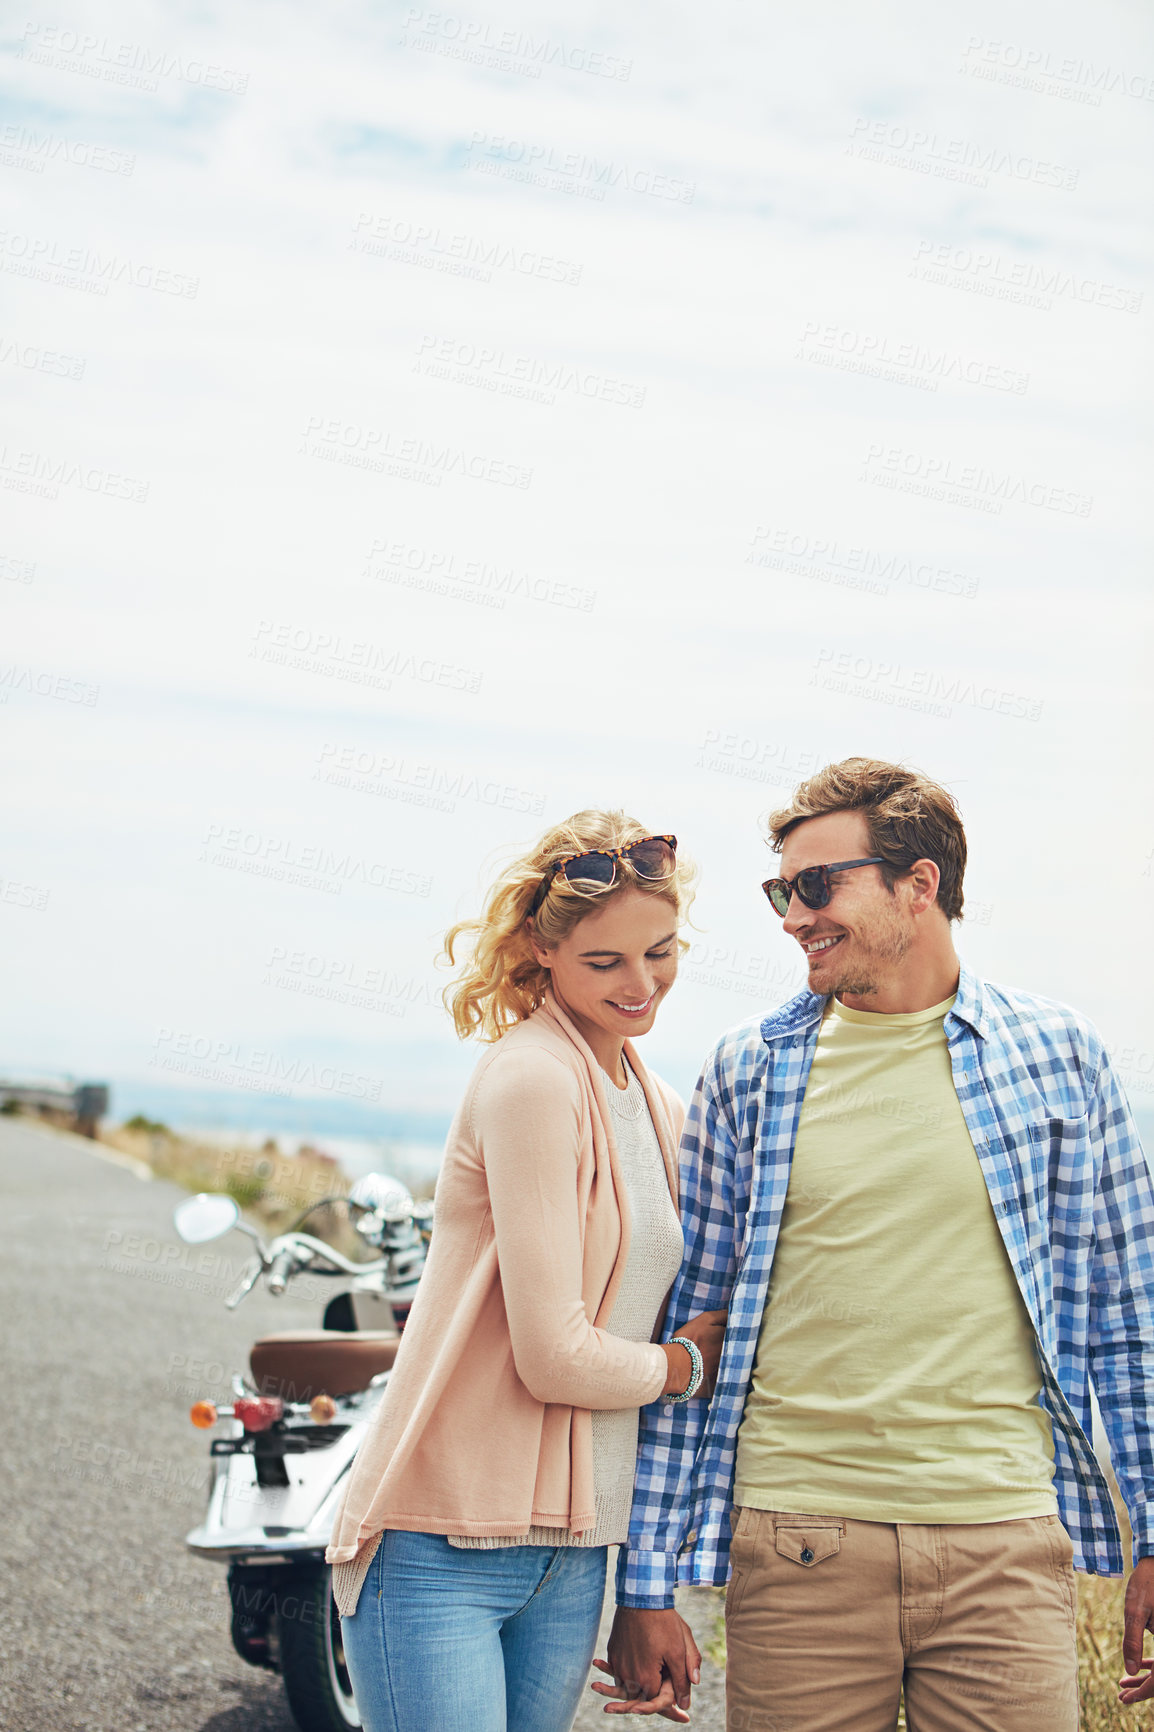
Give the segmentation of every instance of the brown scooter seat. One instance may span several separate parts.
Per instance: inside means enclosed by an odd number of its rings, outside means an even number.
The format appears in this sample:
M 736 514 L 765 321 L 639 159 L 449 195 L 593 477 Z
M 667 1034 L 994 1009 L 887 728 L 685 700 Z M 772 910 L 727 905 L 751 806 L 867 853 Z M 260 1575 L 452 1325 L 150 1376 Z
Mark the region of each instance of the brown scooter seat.
M 287 1401 L 308 1402 L 321 1393 L 335 1397 L 366 1389 L 375 1375 L 392 1368 L 400 1342 L 399 1334 L 371 1331 L 352 1332 L 319 1330 L 300 1330 L 269 1335 L 256 1341 L 251 1348 L 250 1363 L 253 1380 L 262 1394 L 281 1397 Z

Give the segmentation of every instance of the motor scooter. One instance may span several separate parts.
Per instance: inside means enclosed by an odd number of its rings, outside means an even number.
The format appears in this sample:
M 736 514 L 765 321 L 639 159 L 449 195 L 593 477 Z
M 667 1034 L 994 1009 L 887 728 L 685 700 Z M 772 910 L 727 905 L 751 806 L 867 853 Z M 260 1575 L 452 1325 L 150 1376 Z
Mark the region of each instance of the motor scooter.
M 226 1304 L 232 1310 L 261 1278 L 274 1296 L 302 1273 L 343 1279 L 346 1286 L 325 1305 L 321 1329 L 263 1335 L 251 1347 L 248 1373 L 233 1376 L 231 1407 L 198 1400 L 189 1411 L 194 1426 L 213 1431 L 208 1507 L 203 1521 L 185 1537 L 191 1552 L 228 1566 L 232 1645 L 245 1661 L 281 1674 L 291 1711 L 301 1732 L 342 1732 L 362 1725 L 345 1661 L 325 1551 L 348 1472 L 384 1392 L 422 1271 L 432 1227 L 432 1202 L 415 1202 L 399 1181 L 375 1173 L 358 1181 L 346 1199 L 326 1198 L 310 1206 L 291 1229 L 267 1245 L 229 1196 L 205 1193 L 184 1200 L 173 1213 L 176 1230 L 188 1244 L 202 1244 L 237 1228 L 255 1240 L 255 1261 Z M 358 1263 L 300 1227 L 311 1213 L 337 1202 L 346 1203 L 356 1232 L 380 1255 Z

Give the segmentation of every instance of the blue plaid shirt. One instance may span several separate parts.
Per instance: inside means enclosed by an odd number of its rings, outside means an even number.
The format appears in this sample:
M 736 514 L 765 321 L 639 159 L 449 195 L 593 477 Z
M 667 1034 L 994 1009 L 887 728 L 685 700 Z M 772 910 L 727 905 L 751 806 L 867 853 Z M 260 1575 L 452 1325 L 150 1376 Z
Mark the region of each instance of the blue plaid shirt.
M 1079 1569 L 1099 1575 L 1124 1571 L 1121 1539 L 1108 1485 L 1091 1447 L 1091 1379 L 1108 1435 L 1114 1469 L 1132 1521 L 1135 1557 L 1154 1552 L 1154 1412 L 1154 1184 L 1122 1093 L 1093 1026 L 1060 1004 L 981 981 L 963 967 L 954 1006 L 944 1019 L 954 1084 L 1039 1347 L 1042 1404 L 1053 1422 L 1056 1495 Z M 729 1316 L 716 1391 L 711 1402 L 653 1403 L 642 1410 L 639 1457 L 628 1543 L 618 1556 L 618 1602 L 641 1609 L 672 1606 L 675 1583 L 723 1585 L 727 1578 L 736 1440 L 752 1375 L 798 1126 L 825 999 L 805 991 L 760 1022 L 743 1024 L 722 1039 L 701 1075 L 688 1114 L 681 1149 L 684 1260 L 667 1308 L 663 1340 L 693 1314 L 725 1307 Z

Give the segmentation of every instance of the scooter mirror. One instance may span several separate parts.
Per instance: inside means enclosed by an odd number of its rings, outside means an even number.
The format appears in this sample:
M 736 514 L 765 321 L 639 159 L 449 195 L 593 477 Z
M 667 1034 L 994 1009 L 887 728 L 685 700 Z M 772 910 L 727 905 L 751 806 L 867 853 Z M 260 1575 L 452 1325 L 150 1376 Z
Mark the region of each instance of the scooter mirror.
M 234 1199 L 228 1195 L 200 1193 L 180 1203 L 174 1211 L 174 1224 L 179 1235 L 186 1243 L 194 1244 L 206 1242 L 222 1235 L 235 1225 L 239 1217 L 239 1208 Z

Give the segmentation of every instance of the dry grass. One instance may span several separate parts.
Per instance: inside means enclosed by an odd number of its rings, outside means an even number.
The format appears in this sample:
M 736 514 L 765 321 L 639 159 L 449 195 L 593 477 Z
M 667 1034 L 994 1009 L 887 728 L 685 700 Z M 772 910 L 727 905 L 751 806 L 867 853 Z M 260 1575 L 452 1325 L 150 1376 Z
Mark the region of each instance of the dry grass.
M 1148 1725 L 1147 1711 L 1126 1707 L 1117 1701 L 1117 1681 L 1125 1670 L 1122 1660 L 1122 1619 L 1124 1583 L 1121 1579 L 1078 1576 L 1078 1618 L 1079 1684 L 1083 1732 L 1113 1732 Z
M 271 1143 L 259 1149 L 238 1144 L 199 1143 L 159 1127 L 148 1129 L 124 1126 L 101 1129 L 100 1141 L 147 1164 L 156 1175 L 194 1192 L 227 1192 L 270 1236 L 285 1230 L 310 1206 L 326 1196 L 346 1195 L 351 1184 L 336 1161 L 316 1151 L 303 1150 L 295 1156 L 284 1155 Z M 308 1230 L 337 1244 L 346 1240 L 345 1211 L 319 1212 L 308 1222 Z M 354 1234 L 353 1245 L 361 1245 Z

